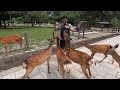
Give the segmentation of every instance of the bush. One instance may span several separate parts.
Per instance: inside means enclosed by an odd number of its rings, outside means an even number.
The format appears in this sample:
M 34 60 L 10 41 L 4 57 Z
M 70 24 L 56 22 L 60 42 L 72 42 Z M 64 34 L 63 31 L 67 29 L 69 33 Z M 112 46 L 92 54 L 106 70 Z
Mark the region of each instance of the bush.
M 11 18 L 13 19 L 7 21 L 12 24 L 14 23 L 18 23 L 17 22 L 15 18 Z
M 111 20 L 111 24 L 115 27 L 119 27 L 120 25 L 120 20 L 116 18 L 114 18 Z

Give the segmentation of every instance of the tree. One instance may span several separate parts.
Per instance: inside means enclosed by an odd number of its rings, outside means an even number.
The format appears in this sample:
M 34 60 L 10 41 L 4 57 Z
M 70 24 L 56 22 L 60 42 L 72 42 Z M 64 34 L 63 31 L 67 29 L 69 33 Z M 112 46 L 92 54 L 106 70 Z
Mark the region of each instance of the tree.
M 4 24 L 4 28 L 6 28 L 6 20 L 13 20 L 11 19 L 16 18 L 14 19 L 21 23 L 25 23 L 25 22 L 33 24 L 31 25 L 34 26 L 34 22 L 41 23 L 47 22 L 54 23 L 56 21 L 61 21 L 61 17 L 64 16 L 68 16 L 69 20 L 69 23 L 73 23 L 73 24 L 77 23 L 81 21 L 88 21 L 90 25 L 90 27 L 95 26 L 99 23 L 97 22 L 103 21 L 112 22 L 116 20 L 119 20 L 120 18 L 120 11 L 1 11 L 0 14 L 0 27 L 2 23 L 1 23 L 3 20 Z M 115 18 L 117 19 L 114 19 Z
M 2 23 L 1 22 L 2 20 L 4 24 L 4 28 L 6 28 L 6 20 L 10 20 L 10 19 L 22 16 L 27 12 L 25 11 L 1 11 L 0 14 L 0 27 Z
M 1 22 L 3 19 L 4 27 L 5 28 L 6 28 L 6 24 L 5 21 L 10 19 L 9 12 L 7 11 L 1 11 L 0 14 L 0 25 L 1 27 Z
M 69 22 L 74 23 L 78 23 L 80 21 L 81 17 L 80 16 L 81 12 L 79 11 L 64 11 L 60 13 L 60 17 L 65 16 L 67 16 L 69 18 Z
M 48 20 L 48 15 L 46 11 L 28 11 L 26 15 L 25 16 L 25 20 L 26 22 L 30 22 L 32 25 L 33 28 L 34 26 L 34 22 L 43 23 L 43 22 L 47 22 Z

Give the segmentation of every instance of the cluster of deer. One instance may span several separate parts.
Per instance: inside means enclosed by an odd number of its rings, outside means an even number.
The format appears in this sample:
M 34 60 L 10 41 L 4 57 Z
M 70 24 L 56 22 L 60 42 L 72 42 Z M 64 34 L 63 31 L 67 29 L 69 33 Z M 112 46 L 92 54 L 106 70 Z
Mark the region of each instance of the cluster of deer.
M 82 41 L 76 44 L 81 44 L 88 48 L 92 53 L 91 56 L 84 52 L 76 50 L 73 48 L 72 48 L 69 46 L 68 45 L 69 40 L 71 40 L 71 39 L 65 32 L 64 35 L 65 43 L 66 49 L 66 54 L 64 51 L 60 46 L 59 44 L 59 40 L 60 40 L 59 36 L 58 36 L 54 38 L 48 39 L 50 41 L 49 48 L 45 50 L 44 51 L 30 57 L 26 60 L 25 61 L 26 66 L 25 69 L 26 67 L 26 72 L 24 76 L 23 75 L 22 79 L 29 78 L 29 74 L 32 72 L 35 67 L 42 64 L 46 61 L 47 61 L 48 68 L 48 72 L 50 75 L 50 70 L 49 70 L 50 68 L 49 63 L 52 53 L 53 40 L 56 39 L 57 43 L 56 53 L 58 65 L 58 71 L 60 71 L 63 79 L 65 78 L 64 76 L 66 72 L 70 74 L 71 69 L 72 65 L 72 61 L 80 65 L 83 72 L 87 79 L 89 79 L 91 78 L 91 74 L 90 67 L 94 62 L 93 61 L 93 57 L 95 54 L 96 53 L 101 53 L 105 55 L 105 57 L 99 62 L 101 62 L 108 56 L 106 55 L 111 55 L 113 58 L 114 59 L 113 61 L 114 63 L 114 60 L 119 64 L 120 67 L 120 57 L 115 50 L 119 45 L 119 44 L 114 45 L 116 46 L 112 46 L 108 44 L 97 44 L 91 45 L 85 42 L 82 42 Z M 9 36 L 9 38 L 5 37 L 7 38 L 0 38 L 0 43 L 4 44 L 6 49 L 6 44 L 18 42 L 20 45 L 20 49 L 22 45 L 22 43 L 21 45 L 22 39 L 23 38 L 18 35 L 12 35 L 14 36 Z M 87 71 L 88 69 L 88 73 Z M 7 49 L 6 50 L 7 52 Z

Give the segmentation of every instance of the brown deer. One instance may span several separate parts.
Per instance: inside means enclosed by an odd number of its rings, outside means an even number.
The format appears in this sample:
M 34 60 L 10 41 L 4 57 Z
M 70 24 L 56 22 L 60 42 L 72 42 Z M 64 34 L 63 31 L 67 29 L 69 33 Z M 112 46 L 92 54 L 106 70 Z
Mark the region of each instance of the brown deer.
M 70 47 L 69 48 L 68 41 L 70 39 L 66 33 L 64 33 L 64 35 L 66 46 L 66 55 L 74 62 L 80 65 L 83 72 L 87 79 L 90 79 L 91 78 L 91 74 L 90 67 L 93 63 L 92 58 L 91 56 L 84 52 L 76 50 Z M 86 70 L 88 70 L 89 73 L 88 74 Z
M 80 42 L 76 44 L 81 44 L 85 46 L 87 48 L 92 52 L 91 56 L 92 58 L 95 54 L 96 53 L 102 53 L 106 56 L 99 62 L 102 62 L 107 56 L 107 50 L 111 49 L 112 47 L 113 49 L 113 46 L 112 46 L 108 44 L 97 44 L 91 45 L 85 42 L 81 42 L 83 41 Z M 115 48 L 116 48 L 120 45 L 118 44 L 116 44 L 114 47 Z
M 60 69 L 62 76 L 62 78 L 65 79 L 64 75 L 67 71 L 68 72 L 70 76 L 70 68 L 72 67 L 72 63 L 68 56 L 66 55 L 62 49 L 59 44 L 59 37 L 56 37 L 57 41 L 57 46 L 56 53 L 58 65 L 58 72 Z
M 114 47 L 112 48 L 108 50 L 107 49 L 107 54 L 112 56 L 113 60 L 114 58 L 113 62 L 114 64 L 114 59 L 119 65 L 120 68 L 120 54 L 119 56 L 115 49 L 118 47 Z
M 29 78 L 29 74 L 32 72 L 35 67 L 42 64 L 46 61 L 47 61 L 48 68 L 48 72 L 50 75 L 49 66 L 49 61 L 52 54 L 52 53 L 53 39 L 49 39 L 50 42 L 49 47 L 48 49 L 44 50 L 44 51 L 32 56 L 25 61 L 25 64 L 28 65 L 24 68 L 26 68 L 26 72 L 22 79 Z
M 0 37 L 0 43 L 4 45 L 6 52 L 7 54 L 7 45 L 9 44 L 13 44 L 18 43 L 20 46 L 20 51 L 22 47 L 22 42 L 24 38 L 20 35 L 9 35 L 11 36 Z

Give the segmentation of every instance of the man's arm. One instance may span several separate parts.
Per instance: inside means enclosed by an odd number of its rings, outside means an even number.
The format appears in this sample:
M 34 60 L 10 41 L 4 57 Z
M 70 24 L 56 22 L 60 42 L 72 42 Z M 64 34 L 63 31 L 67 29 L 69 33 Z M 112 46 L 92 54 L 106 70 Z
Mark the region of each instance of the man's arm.
M 66 25 L 64 26 L 70 30 L 70 31 L 75 32 L 76 30 L 71 26 L 73 25 L 68 25 L 70 26 Z
M 74 28 L 70 28 L 70 31 L 75 32 L 76 30 Z

